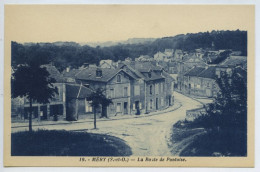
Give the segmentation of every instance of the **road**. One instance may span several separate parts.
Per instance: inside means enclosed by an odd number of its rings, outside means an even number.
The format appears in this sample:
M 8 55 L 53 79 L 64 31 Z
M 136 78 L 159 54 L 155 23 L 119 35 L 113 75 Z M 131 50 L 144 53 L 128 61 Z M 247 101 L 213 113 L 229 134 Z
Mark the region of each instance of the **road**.
M 141 118 L 133 118 L 117 120 L 99 121 L 98 120 L 97 125 L 98 129 L 93 129 L 93 122 L 74 123 L 67 125 L 57 125 L 35 126 L 33 128 L 45 129 L 52 130 L 54 129 L 59 130 L 75 130 L 86 131 L 89 133 L 95 133 L 106 134 L 118 137 L 126 141 L 126 143 L 130 146 L 132 150 L 133 156 L 170 156 L 171 154 L 170 150 L 168 147 L 168 142 L 171 132 L 172 125 L 179 120 L 184 119 L 186 114 L 186 110 L 201 107 L 200 103 L 190 98 L 176 92 L 174 93 L 175 99 L 179 102 L 181 102 L 182 106 L 174 111 L 165 113 L 159 115 L 149 116 Z M 12 129 L 18 131 L 25 130 L 25 127 L 18 128 Z

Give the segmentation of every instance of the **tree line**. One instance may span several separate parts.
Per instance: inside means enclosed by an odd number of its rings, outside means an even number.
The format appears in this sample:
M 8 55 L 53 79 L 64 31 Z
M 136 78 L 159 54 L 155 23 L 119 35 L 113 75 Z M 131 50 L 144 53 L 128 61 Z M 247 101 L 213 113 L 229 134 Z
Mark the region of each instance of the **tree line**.
M 141 55 L 148 55 L 153 56 L 156 52 L 165 50 L 166 49 L 181 49 L 185 51 L 191 52 L 199 48 L 214 50 L 226 49 L 230 49 L 242 52 L 242 55 L 247 55 L 247 32 L 245 31 L 235 30 L 237 31 L 218 31 L 183 34 L 171 37 L 158 38 L 154 41 L 140 44 L 120 44 L 108 47 L 102 47 L 98 46 L 94 48 L 87 45 L 82 46 L 78 43 L 72 42 L 44 43 L 31 43 L 23 44 L 15 42 L 12 42 L 11 47 L 12 66 L 15 68 L 18 64 L 23 64 L 32 58 L 37 58 L 43 63 L 47 63 L 52 62 L 60 71 L 64 70 L 67 66 L 78 67 L 82 65 L 83 63 L 98 64 L 100 60 L 110 59 L 114 61 L 123 60 L 128 57 L 133 59 L 138 57 Z

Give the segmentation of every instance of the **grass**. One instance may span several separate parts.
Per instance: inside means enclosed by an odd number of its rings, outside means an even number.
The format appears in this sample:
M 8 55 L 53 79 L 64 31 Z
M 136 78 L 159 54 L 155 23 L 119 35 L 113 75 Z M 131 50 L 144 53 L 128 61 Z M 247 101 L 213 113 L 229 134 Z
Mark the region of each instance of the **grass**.
M 216 156 L 237 156 L 239 157 L 247 155 L 247 141 L 246 132 L 236 129 L 232 128 L 228 128 L 220 130 L 212 130 L 200 128 L 192 122 L 184 121 L 179 121 L 173 126 L 173 130 L 171 138 L 172 146 L 172 152 L 178 152 L 178 156 L 203 156 L 207 157 Z M 184 145 L 181 147 L 177 147 L 173 145 Z M 188 138 L 189 142 L 186 143 Z M 173 150 L 177 148 L 179 150 Z
M 84 132 L 80 132 L 60 130 L 38 130 L 31 133 L 25 132 L 12 133 L 11 140 L 11 155 L 14 156 L 130 156 L 132 153 L 130 147 L 126 145 L 124 141 L 118 138 L 112 136 L 97 134 L 92 134 Z
M 237 157 L 246 156 L 247 154 L 247 145 L 245 135 L 239 131 L 226 130 L 224 131 L 212 131 L 205 133 L 207 134 L 200 135 L 194 139 L 194 141 L 183 150 L 180 154 L 180 156 L 207 156 L 205 157 L 214 156 L 228 156 Z

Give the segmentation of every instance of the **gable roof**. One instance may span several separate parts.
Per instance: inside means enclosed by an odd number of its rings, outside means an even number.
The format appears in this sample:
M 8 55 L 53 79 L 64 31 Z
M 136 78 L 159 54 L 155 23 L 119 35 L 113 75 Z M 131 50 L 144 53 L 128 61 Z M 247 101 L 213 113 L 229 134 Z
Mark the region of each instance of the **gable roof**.
M 107 82 L 111 77 L 112 76 L 116 74 L 118 70 L 118 69 L 105 68 L 89 67 L 90 68 L 86 68 L 82 70 L 77 74 L 76 75 L 76 79 L 85 80 L 90 80 L 94 81 Z M 96 77 L 96 70 L 98 69 L 102 71 L 102 77 Z
M 247 57 L 245 56 L 230 56 L 221 63 L 220 64 L 220 65 L 225 66 L 234 66 L 243 65 L 247 63 Z
M 125 65 L 140 78 L 143 78 L 145 81 L 154 80 L 160 79 L 164 79 L 164 77 L 156 72 L 157 71 L 162 71 L 162 68 L 158 66 L 153 65 L 151 62 L 124 62 Z M 149 77 L 149 76 L 149 71 L 151 75 L 151 77 Z
M 82 69 L 71 69 L 69 72 L 65 71 L 63 72 L 63 76 L 66 77 L 68 77 L 75 78 L 76 74 L 80 72 Z
M 112 79 L 115 75 L 122 71 L 123 72 L 132 78 L 136 79 L 137 78 L 130 73 L 129 73 L 125 70 L 119 68 L 115 69 L 111 68 L 103 68 L 92 67 L 84 69 L 77 74 L 76 75 L 76 79 L 83 80 L 88 80 L 102 82 L 107 82 Z M 101 71 L 102 71 L 102 77 L 97 77 L 96 75 L 96 71 L 97 69 Z
M 205 70 L 205 68 L 201 67 L 195 67 L 197 66 L 194 67 L 183 75 L 186 76 L 198 76 L 201 72 Z
M 87 97 L 92 93 L 94 92 L 90 89 L 82 85 L 76 84 L 66 84 L 66 97 L 69 98 L 82 99 Z
M 198 76 L 199 77 L 213 79 L 215 79 L 216 75 L 216 66 L 209 66 L 209 67 L 201 72 Z

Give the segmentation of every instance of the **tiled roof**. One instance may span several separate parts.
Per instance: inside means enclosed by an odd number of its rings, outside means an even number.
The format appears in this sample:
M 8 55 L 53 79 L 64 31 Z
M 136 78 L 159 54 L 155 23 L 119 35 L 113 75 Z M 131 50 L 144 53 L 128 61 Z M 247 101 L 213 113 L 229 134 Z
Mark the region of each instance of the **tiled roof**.
M 119 71 L 119 69 L 105 68 L 90 67 L 85 69 L 84 69 L 81 71 L 76 75 L 76 79 L 85 80 L 90 80 L 95 81 L 106 82 L 114 75 Z M 98 69 L 102 71 L 102 77 L 96 77 L 96 70 Z
M 124 62 L 129 68 L 130 69 L 134 72 L 140 77 L 146 80 L 147 81 L 151 80 L 164 79 L 164 77 L 159 74 L 153 71 L 161 71 L 162 69 L 161 67 L 153 65 L 151 62 Z M 149 77 L 149 72 L 151 72 L 151 77 Z
M 163 76 L 171 81 L 175 81 L 175 79 L 169 74 L 167 72 L 163 71 L 162 74 Z
M 186 76 L 197 76 L 204 70 L 206 69 L 202 67 L 195 67 L 193 68 L 183 75 Z
M 48 65 L 44 65 L 40 66 L 43 68 L 44 66 L 49 73 L 50 75 L 50 77 L 55 79 L 57 83 L 60 83 L 64 81 L 64 80 L 61 74 L 57 69 L 56 67 L 50 64 L 46 64 Z
M 216 75 L 216 67 L 214 66 L 209 66 L 208 68 L 201 72 L 198 76 L 199 77 L 206 78 L 215 79 Z
M 68 72 L 65 71 L 63 74 L 64 77 L 70 77 L 75 78 L 75 75 L 81 71 L 80 69 L 72 69 Z
M 130 73 L 125 70 L 119 68 L 115 69 L 111 68 L 103 68 L 92 67 L 84 69 L 77 74 L 76 75 L 76 79 L 85 80 L 97 81 L 102 82 L 107 82 L 114 76 L 119 72 L 122 71 L 132 78 L 136 79 L 136 77 Z M 96 75 L 96 71 L 97 69 L 101 71 L 102 71 L 102 77 L 97 77 Z
M 86 86 L 75 84 L 66 84 L 66 97 L 69 98 L 73 98 L 77 99 L 76 98 L 80 99 L 88 97 L 93 91 L 88 88 L 84 87 Z
M 220 64 L 220 65 L 225 66 L 235 66 L 242 65 L 246 63 L 247 63 L 247 57 L 245 56 L 231 56 L 229 57 Z

